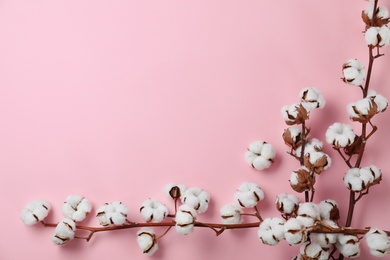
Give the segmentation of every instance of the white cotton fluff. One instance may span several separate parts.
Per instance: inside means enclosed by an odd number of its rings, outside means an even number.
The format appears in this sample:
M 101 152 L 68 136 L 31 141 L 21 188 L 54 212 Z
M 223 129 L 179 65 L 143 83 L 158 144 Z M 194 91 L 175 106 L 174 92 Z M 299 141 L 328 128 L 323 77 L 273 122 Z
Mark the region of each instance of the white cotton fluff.
M 272 245 L 277 245 L 280 241 L 284 239 L 284 228 L 283 226 L 285 222 L 283 219 L 279 218 L 267 218 L 263 220 L 259 226 L 258 232 L 258 236 L 259 238 L 262 242 L 264 244 L 274 246 Z
M 323 142 L 322 142 L 318 139 L 314 138 L 310 140 L 306 143 L 304 152 L 306 156 L 309 153 L 313 152 L 322 151 L 323 147 Z M 299 156 L 301 155 L 302 151 L 302 146 L 301 146 L 296 149 L 296 155 Z
M 290 214 L 294 212 L 298 207 L 299 203 L 299 200 L 295 195 L 283 193 L 278 195 L 275 202 L 278 210 L 281 212 L 285 214 Z M 298 181 L 295 175 L 295 178 L 291 181 L 295 182 L 295 184 L 291 183 L 291 184 L 295 185 L 299 182 Z
M 331 246 L 337 242 L 337 238 L 338 234 L 328 233 L 311 233 L 310 236 L 311 241 L 318 244 L 323 248 L 325 249 L 329 249 Z M 334 221 L 330 220 L 323 220 L 323 222 L 327 224 L 329 226 L 334 228 L 338 228 L 338 226 Z
M 366 30 L 365 34 L 365 38 L 367 45 L 376 46 L 382 47 L 388 45 L 390 42 L 390 29 L 386 26 L 383 26 L 379 27 L 371 27 Z
M 288 127 L 287 130 L 288 131 L 290 132 L 291 137 L 294 142 L 297 142 L 298 137 L 300 137 L 302 133 L 302 128 L 299 126 L 291 126 L 293 127 Z
M 310 109 L 311 110 L 317 108 L 323 108 L 325 105 L 325 100 L 320 91 L 316 88 L 304 88 L 300 91 L 299 95 L 299 99 L 300 97 L 302 103 L 305 103 L 309 105 Z
M 175 220 L 176 224 L 176 231 L 181 234 L 186 235 L 193 232 L 194 230 L 194 226 L 196 218 L 196 212 L 194 208 L 186 204 L 182 204 L 179 208 L 176 214 Z
M 329 254 L 328 252 L 323 250 L 319 244 L 311 242 L 307 242 L 300 246 L 300 254 L 304 256 L 308 257 L 312 259 L 321 260 L 327 260 L 329 256 Z
M 300 122 L 297 122 L 298 116 L 302 116 L 303 115 L 299 113 L 299 110 L 302 106 L 308 115 L 309 114 L 311 109 L 311 105 L 307 102 L 304 102 L 300 103 L 295 103 L 291 105 L 286 105 L 281 108 L 281 113 L 286 123 L 290 125 L 295 124 Z
M 181 196 L 184 192 L 186 187 L 184 185 L 180 184 L 168 183 L 170 184 L 165 185 L 163 191 L 165 195 L 169 198 L 176 199 L 180 198 Z
M 388 100 L 383 96 L 379 94 L 378 94 L 373 90 L 369 90 L 367 94 L 367 98 L 368 97 L 372 98 L 375 103 L 377 106 L 377 113 L 382 112 L 383 112 L 387 109 L 388 105 Z
M 203 213 L 207 211 L 210 199 L 210 197 L 209 193 L 200 188 L 189 188 L 184 191 L 184 193 L 181 198 L 182 203 L 184 203 L 192 207 L 199 213 Z
M 118 201 L 114 201 L 116 202 L 107 203 L 98 208 L 97 212 L 97 216 L 99 221 L 101 225 L 105 226 L 110 225 L 123 225 L 127 220 L 128 209 L 125 205 Z
M 334 146 L 336 148 L 343 148 L 350 145 L 354 142 L 356 136 L 353 130 L 352 126 L 346 124 L 340 123 L 335 123 L 330 126 L 329 127 L 326 132 L 326 141 L 330 144 Z
M 307 227 L 314 225 L 315 221 L 320 220 L 320 212 L 319 207 L 315 204 L 311 202 L 304 202 L 299 205 L 298 212 L 297 211 L 298 216 L 296 218 L 299 220 Z
M 55 229 L 54 233 L 52 237 L 52 242 L 57 245 L 63 245 L 74 238 L 75 234 L 76 227 L 75 222 L 71 219 L 70 218 L 66 218 L 58 223 Z
M 342 253 L 345 257 L 354 258 L 360 256 L 360 254 L 359 239 L 355 236 L 351 235 L 339 234 L 337 238 L 336 248 L 340 251 L 341 255 Z
M 322 201 L 318 204 L 318 206 L 320 213 L 320 218 L 323 220 L 330 220 L 331 218 L 331 214 L 335 211 L 333 210 L 338 210 L 338 206 L 336 201 L 329 199 Z
M 377 180 L 381 179 L 382 174 L 380 169 L 376 166 L 374 165 L 372 165 L 366 168 L 369 170 L 370 170 L 371 174 L 373 177 L 373 181 L 379 181 Z
M 356 86 L 360 86 L 362 85 L 364 81 L 366 76 L 366 72 L 364 67 L 363 64 L 356 59 L 349 59 L 344 63 L 343 68 L 343 73 L 344 79 L 343 77 L 344 82 L 348 83 L 348 84 Z
M 29 203 L 22 211 L 20 215 L 20 217 L 24 224 L 28 225 L 32 225 L 42 221 L 46 218 L 49 213 L 51 209 L 51 205 L 49 202 L 42 200 L 34 200 Z
M 242 215 L 243 211 L 241 207 L 237 205 L 233 204 L 226 204 L 228 205 L 224 205 L 220 210 L 221 220 L 223 224 L 237 224 L 242 223 L 243 219 L 241 213 Z
M 289 218 L 284 224 L 284 233 L 285 239 L 290 245 L 295 246 L 305 242 L 307 237 L 306 228 L 303 223 L 299 220 L 295 218 Z
M 378 257 L 382 257 L 389 254 L 390 252 L 390 241 L 388 235 L 387 237 L 387 233 L 380 229 L 376 227 L 372 227 L 364 236 L 368 247 L 370 248 L 370 253 L 375 256 Z
M 383 6 L 379 6 L 378 8 L 377 6 L 376 17 L 380 19 L 385 19 L 389 18 L 389 12 L 387 8 Z M 369 4 L 364 11 L 364 13 L 369 17 L 367 18 L 372 19 L 373 17 L 374 10 L 374 6 L 373 4 Z
M 368 184 L 373 181 L 374 177 L 373 177 L 369 168 L 361 168 L 363 169 L 355 168 L 350 168 L 346 173 L 343 178 L 344 184 L 348 189 L 355 192 L 359 192 L 367 188 Z
M 137 242 L 143 253 L 149 256 L 153 255 L 158 249 L 158 246 L 156 236 L 154 230 L 149 228 L 141 228 L 137 233 Z
M 69 195 L 63 205 L 62 209 L 63 215 L 67 218 L 73 219 L 76 222 L 84 220 L 89 213 L 91 212 L 92 208 L 92 206 L 88 199 L 84 198 L 83 196 L 77 195 Z
M 145 201 L 144 202 L 141 207 L 140 210 L 141 215 L 146 222 L 150 222 L 155 223 L 161 222 L 168 214 L 168 208 L 162 203 L 156 200 L 150 199 L 149 199 Z
M 248 149 L 245 154 L 245 158 L 248 164 L 254 168 L 258 170 L 263 170 L 269 167 L 272 163 L 276 155 L 276 151 L 272 145 L 266 142 L 260 141 L 254 141 L 249 145 Z
M 234 195 L 234 200 L 242 207 L 246 208 L 250 208 L 255 207 L 258 203 L 259 201 L 263 200 L 265 196 L 263 190 L 255 183 L 245 182 L 240 185 L 240 186 Z

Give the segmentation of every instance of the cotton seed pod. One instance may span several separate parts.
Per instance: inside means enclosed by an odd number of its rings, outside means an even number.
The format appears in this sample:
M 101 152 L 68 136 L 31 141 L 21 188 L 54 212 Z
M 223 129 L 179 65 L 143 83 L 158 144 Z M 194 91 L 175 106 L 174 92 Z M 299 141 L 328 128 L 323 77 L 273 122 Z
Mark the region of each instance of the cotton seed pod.
M 155 233 L 152 229 L 148 228 L 141 228 L 137 233 L 137 242 L 143 253 L 149 256 L 153 255 L 158 249 L 157 239 Z
M 362 86 L 366 76 L 366 72 L 364 67 L 363 64 L 356 59 L 349 59 L 343 64 L 342 69 L 343 76 L 342 80 L 346 83 L 350 85 L 357 86 Z
M 29 225 L 33 225 L 44 220 L 48 215 L 51 209 L 51 206 L 49 202 L 42 200 L 34 200 L 29 203 L 22 211 L 20 217 L 24 224 Z
M 186 204 L 192 207 L 199 213 L 203 213 L 207 211 L 210 199 L 210 194 L 207 192 L 200 188 L 190 188 L 185 190 L 181 197 L 181 201 Z
M 279 211 L 284 214 L 289 215 L 293 213 L 298 209 L 299 203 L 299 199 L 295 196 L 291 194 L 282 193 L 284 194 L 279 194 L 276 199 L 276 207 L 278 210 Z
M 123 225 L 127 220 L 128 209 L 125 205 L 118 201 L 114 201 L 116 202 L 106 203 L 98 208 L 96 216 L 97 216 L 99 221 L 102 226 L 115 225 Z
M 314 173 L 320 174 L 331 166 L 331 158 L 326 154 L 322 152 L 310 152 L 304 156 L 304 166 Z
M 283 226 L 285 222 L 283 219 L 277 218 L 267 218 L 263 220 L 259 226 L 258 232 L 258 236 L 259 238 L 262 242 L 264 244 L 274 246 L 272 245 L 277 245 L 280 241 L 284 239 L 284 228 Z
M 285 223 L 283 229 L 284 227 L 284 233 L 285 239 L 289 244 L 294 246 L 298 245 L 302 243 L 307 240 L 307 235 L 306 228 L 301 221 L 295 218 L 289 218 Z
M 262 170 L 266 169 L 271 166 L 276 155 L 276 151 L 272 145 L 266 142 L 257 140 L 251 143 L 248 148 L 245 154 L 245 158 L 248 164 L 252 167 L 257 170 Z
M 370 253 L 375 256 L 380 257 L 382 257 L 389 254 L 390 252 L 390 240 L 386 232 L 376 227 L 372 227 L 365 235 L 364 237 L 368 247 L 370 248 Z
M 245 182 L 240 185 L 240 186 L 234 195 L 234 199 L 237 204 L 244 208 L 251 208 L 257 205 L 259 201 L 263 200 L 265 196 L 263 190 L 255 183 Z
M 166 196 L 171 198 L 174 199 L 180 199 L 180 198 L 183 193 L 185 189 L 185 186 L 181 184 L 176 184 L 170 183 L 165 186 L 163 191 Z
M 65 244 L 74 238 L 75 234 L 76 227 L 75 223 L 72 219 L 68 218 L 66 218 L 58 223 L 55 229 L 54 233 L 52 237 L 52 242 L 57 245 L 63 245 Z
M 336 248 L 340 251 L 340 253 L 346 257 L 353 258 L 359 257 L 360 255 L 360 246 L 358 237 L 351 235 L 339 234 L 337 238 Z
M 323 108 L 325 105 L 325 100 L 320 91 L 316 88 L 304 88 L 300 91 L 299 96 L 299 97 L 302 103 L 305 103 L 309 105 L 310 106 L 310 110 L 317 108 Z
M 290 184 L 293 190 L 297 192 L 301 193 L 307 190 L 311 190 L 312 189 L 314 185 L 316 180 L 314 175 L 310 174 L 309 170 L 305 167 L 301 167 L 301 168 L 297 170 L 292 172 L 290 178 Z
M 179 207 L 179 208 L 176 214 L 175 220 L 176 224 L 176 231 L 181 234 L 186 235 L 193 232 L 194 230 L 194 226 L 196 219 L 196 212 L 194 208 L 188 205 L 184 204 Z
M 63 215 L 67 218 L 69 218 L 77 222 L 85 219 L 87 215 L 91 212 L 92 208 L 92 206 L 88 199 L 84 198 L 83 196 L 77 195 L 69 195 L 63 205 L 62 209 Z
M 143 217 L 146 222 L 158 223 L 162 221 L 168 214 L 168 208 L 162 203 L 156 200 L 150 199 L 146 200 L 146 202 L 145 200 L 140 209 L 141 216 Z
M 323 250 L 319 244 L 311 242 L 305 242 L 300 248 L 300 253 L 303 257 L 303 259 L 310 259 L 323 260 L 327 260 L 329 256 L 329 254 L 327 251 Z
M 373 116 L 377 114 L 378 108 L 377 110 L 377 105 L 374 101 L 373 103 L 373 98 L 369 97 L 360 100 L 355 103 L 351 103 L 347 105 L 347 111 L 351 120 L 353 121 L 357 121 L 361 123 L 367 123 Z
M 242 223 L 243 220 L 242 215 L 243 211 L 241 207 L 239 205 L 231 204 L 227 204 L 220 209 L 221 220 L 223 224 L 237 224 Z
M 352 126 L 346 124 L 340 123 L 335 123 L 330 126 L 329 127 L 326 132 L 326 141 L 330 144 L 336 149 L 340 148 L 344 148 L 348 146 L 352 145 L 356 137 L 356 136 L 353 130 Z
M 295 150 L 296 149 L 302 144 L 302 131 L 301 127 L 297 126 L 293 126 L 284 130 L 284 132 L 282 136 L 285 143 L 288 147 L 290 147 Z
M 340 216 L 339 213 L 339 209 L 336 201 L 328 199 L 328 200 L 321 201 L 318 205 L 320 212 L 320 216 L 322 220 L 330 220 L 335 221 L 339 220 Z
M 306 103 L 297 103 L 290 106 L 283 106 L 281 110 L 281 113 L 287 125 L 293 125 L 300 124 L 304 122 L 309 119 L 310 107 L 310 105 Z
M 356 192 L 360 192 L 363 190 L 367 189 L 372 182 L 373 182 L 374 178 L 369 168 L 361 168 L 363 169 L 355 168 L 350 168 L 346 173 L 343 178 L 344 184 L 349 190 Z

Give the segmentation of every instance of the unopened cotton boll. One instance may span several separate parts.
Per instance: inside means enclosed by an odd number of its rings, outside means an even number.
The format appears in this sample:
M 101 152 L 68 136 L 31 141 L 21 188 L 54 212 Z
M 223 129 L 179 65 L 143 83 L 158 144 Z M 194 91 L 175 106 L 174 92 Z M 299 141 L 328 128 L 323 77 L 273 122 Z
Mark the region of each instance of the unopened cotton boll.
M 289 218 L 284 224 L 284 232 L 285 240 L 291 245 L 295 246 L 300 244 L 306 241 L 307 235 L 306 228 L 304 224 L 299 220 L 295 218 Z
M 179 208 L 176 214 L 175 220 L 176 224 L 176 231 L 181 234 L 186 235 L 193 232 L 196 218 L 196 212 L 194 208 L 186 204 L 182 204 Z
M 283 226 L 285 222 L 283 219 L 277 218 L 265 218 L 261 223 L 258 230 L 258 236 L 262 243 L 268 245 L 273 245 L 271 246 L 278 244 L 279 242 L 280 241 L 284 239 L 284 228 Z
M 353 130 L 352 126 L 346 124 L 340 123 L 335 123 L 330 126 L 329 127 L 326 132 L 326 140 L 329 144 L 333 145 L 334 148 L 344 148 L 347 146 L 351 145 L 354 141 L 356 136 Z
M 366 76 L 366 72 L 364 67 L 362 63 L 355 59 L 351 59 L 346 61 L 343 65 L 343 71 L 342 69 L 343 75 L 345 77 L 342 78 L 345 83 L 356 86 L 360 86 L 362 85 L 364 81 Z
M 128 209 L 125 205 L 118 201 L 114 201 L 116 202 L 107 203 L 102 206 L 98 208 L 96 217 L 97 216 L 99 221 L 101 225 L 105 226 L 110 225 L 123 225 L 127 220 Z
M 77 221 L 81 221 L 85 219 L 87 215 L 91 212 L 92 208 L 92 206 L 88 199 L 84 198 L 83 196 L 77 195 L 71 195 L 66 198 L 66 200 L 63 205 L 62 209 L 63 215 L 67 218 L 69 218 L 77 222 Z
M 319 244 L 311 242 L 307 242 L 301 246 L 300 249 L 300 254 L 306 257 L 311 259 L 322 260 L 327 260 L 329 256 L 329 254 L 327 251 L 323 250 Z
M 243 219 L 241 213 L 242 215 L 243 211 L 242 208 L 237 205 L 233 204 L 228 204 L 224 206 L 220 209 L 220 211 L 221 219 L 223 224 L 237 224 L 242 223 Z
M 200 188 L 189 188 L 184 191 L 184 193 L 181 198 L 182 203 L 184 203 L 192 207 L 199 213 L 203 213 L 207 211 L 210 199 L 210 197 L 209 193 Z
M 49 213 L 51 209 L 51 206 L 49 202 L 42 200 L 34 200 L 29 203 L 22 211 L 20 217 L 24 224 L 28 225 L 32 225 L 42 221 L 46 218 Z
M 140 209 L 141 216 L 143 217 L 146 222 L 150 222 L 155 223 L 161 222 L 167 216 L 168 212 L 168 208 L 162 203 L 158 201 L 151 199 L 147 199 L 149 200 L 144 201 Z
M 179 199 L 184 192 L 185 190 L 185 186 L 181 184 L 178 184 L 170 183 L 166 185 L 163 190 L 164 194 L 169 198 L 175 199 Z
M 137 233 L 137 242 L 143 253 L 149 256 L 153 255 L 158 249 L 157 239 L 155 233 L 152 229 L 148 228 L 141 228 Z
M 297 210 L 299 205 L 299 200 L 295 195 L 283 193 L 284 194 L 279 194 L 276 199 L 276 206 L 279 212 L 289 215 L 290 214 L 291 214 Z
M 248 164 L 254 168 L 258 170 L 263 170 L 270 167 L 276 155 L 276 151 L 272 145 L 266 142 L 262 141 L 255 141 L 250 144 L 246 153 L 245 154 L 245 158 Z
M 360 256 L 360 248 L 359 239 L 355 236 L 351 235 L 339 234 L 337 238 L 336 248 L 340 251 L 341 255 L 342 253 L 345 257 L 354 258 Z
M 299 94 L 299 98 L 301 99 L 301 102 L 303 102 L 309 105 L 310 106 L 310 110 L 317 108 L 323 108 L 325 105 L 325 100 L 320 91 L 316 88 L 305 88 L 301 90 Z
M 364 237 L 368 247 L 370 248 L 370 253 L 375 256 L 380 257 L 382 257 L 389 254 L 390 252 L 390 241 L 388 235 L 387 237 L 387 233 L 380 229 L 376 227 L 372 227 L 365 235 Z
M 245 182 L 246 183 L 242 183 L 234 195 L 234 200 L 242 207 L 247 208 L 251 208 L 257 205 L 259 201 L 263 200 L 264 198 L 264 193 L 262 189 L 255 183 Z
M 76 227 L 75 223 L 72 219 L 68 218 L 66 218 L 58 223 L 55 229 L 54 233 L 52 237 L 52 242 L 56 244 L 57 245 L 63 245 L 65 244 L 74 238 L 75 234 Z

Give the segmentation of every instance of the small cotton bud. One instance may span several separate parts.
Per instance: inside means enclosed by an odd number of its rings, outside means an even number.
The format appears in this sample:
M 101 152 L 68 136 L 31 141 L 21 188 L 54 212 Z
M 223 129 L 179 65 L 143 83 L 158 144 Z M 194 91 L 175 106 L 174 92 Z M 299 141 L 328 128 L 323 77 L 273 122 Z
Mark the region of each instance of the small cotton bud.
M 299 199 L 295 196 L 291 194 L 290 194 L 282 193 L 284 194 L 279 194 L 276 199 L 276 206 L 278 210 L 279 211 L 284 214 L 288 214 L 287 215 L 291 214 L 297 210 L 299 205 Z
M 336 221 L 340 218 L 339 214 L 339 210 L 336 201 L 328 199 L 328 200 L 321 201 L 318 205 L 320 212 L 320 216 L 322 220 L 331 220 Z
M 360 254 L 359 239 L 355 236 L 351 235 L 339 234 L 337 238 L 336 248 L 340 251 L 340 253 L 346 257 L 353 258 L 360 256 Z
M 249 208 L 251 208 L 257 205 L 259 201 L 260 201 L 264 199 L 264 193 L 262 189 L 255 183 L 252 183 L 246 182 L 240 185 L 240 186 L 234 195 L 234 198 L 237 203 L 242 207 Z
M 243 211 L 241 207 L 237 205 L 231 204 L 227 204 L 220 209 L 220 213 L 223 225 L 224 224 L 237 224 L 242 223 L 243 219 L 241 213 L 242 215 Z
M 310 110 L 312 109 L 319 108 L 323 108 L 325 105 L 325 100 L 320 91 L 316 88 L 305 88 L 301 90 L 299 96 L 301 100 L 301 102 L 305 102 L 306 103 L 310 106 Z
M 153 255 L 158 249 L 157 239 L 155 233 L 152 229 L 148 228 L 141 228 L 137 233 L 137 242 L 143 253 L 149 256 Z
M 266 142 L 262 141 L 255 141 L 250 144 L 248 149 L 246 153 L 245 154 L 245 158 L 248 164 L 252 167 L 258 170 L 263 170 L 269 167 L 272 163 L 276 155 L 276 152 L 272 145 Z
M 66 200 L 63 205 L 62 209 L 63 215 L 67 218 L 69 218 L 77 222 L 77 221 L 81 221 L 85 219 L 87 215 L 91 212 L 92 208 L 92 206 L 88 199 L 84 198 L 83 196 L 77 195 L 71 195 L 66 198 Z
M 309 171 L 306 167 L 301 167 L 301 168 L 297 170 L 292 172 L 290 178 L 290 184 L 293 190 L 300 193 L 304 192 L 304 191 L 312 189 L 315 183 L 315 176 L 311 175 Z
M 168 209 L 165 205 L 158 201 L 151 199 L 147 199 L 149 200 L 144 201 L 140 209 L 141 216 L 143 217 L 146 222 L 158 223 L 162 221 L 168 214 Z
M 170 183 L 165 186 L 163 191 L 166 196 L 171 198 L 174 199 L 179 199 L 183 193 L 185 189 L 185 186 L 180 184 L 174 184 Z
M 362 86 L 366 76 L 366 72 L 364 67 L 362 63 L 355 59 L 350 59 L 344 63 L 342 68 L 343 76 L 344 76 L 342 79 L 345 83 L 356 86 Z
M 208 208 L 210 197 L 209 193 L 200 188 L 188 188 L 190 189 L 186 189 L 182 195 L 181 199 L 182 203 L 184 203 L 192 207 L 199 213 L 205 213 Z
M 283 226 L 285 222 L 283 219 L 277 218 L 265 218 L 261 223 L 258 230 L 258 235 L 259 239 L 264 243 L 262 244 L 271 245 L 275 245 L 279 243 L 279 241 L 283 240 L 284 238 L 284 228 Z
M 319 244 L 311 242 L 305 242 L 300 248 L 300 254 L 310 259 L 323 260 L 327 260 L 329 256 L 329 254 L 327 251 L 323 250 L 321 246 Z
M 176 222 L 176 231 L 181 234 L 186 235 L 193 232 L 196 218 L 196 212 L 194 208 L 186 204 L 182 204 L 179 208 L 176 214 L 175 220 Z
M 286 240 L 289 244 L 294 246 L 298 245 L 306 241 L 307 235 L 306 228 L 301 221 L 295 218 L 290 218 L 285 222 L 284 227 L 284 235 Z
M 52 237 L 52 242 L 58 245 L 63 245 L 65 244 L 74 238 L 75 234 L 76 227 L 75 223 L 72 219 L 66 218 L 57 224 L 54 233 Z
M 42 221 L 46 218 L 49 213 L 51 209 L 51 206 L 49 202 L 41 200 L 34 200 L 29 203 L 22 211 L 20 217 L 24 224 L 28 225 L 32 225 Z
M 347 146 L 350 146 L 354 141 L 356 136 L 353 130 L 352 126 L 346 124 L 340 123 L 335 123 L 330 126 L 329 127 L 326 132 L 326 140 L 329 144 L 333 145 L 334 148 L 343 148 Z
M 98 208 L 96 217 L 97 216 L 99 221 L 101 225 L 105 226 L 112 225 L 123 225 L 127 220 L 128 209 L 125 205 L 118 201 L 110 203 L 107 203 Z
M 304 122 L 308 119 L 309 119 L 310 107 L 311 106 L 306 103 L 297 103 L 290 106 L 283 106 L 281 110 L 281 113 L 287 125 L 293 125 L 300 124 Z
M 389 254 L 390 252 L 390 241 L 388 236 L 387 233 L 380 229 L 375 227 L 373 227 L 364 235 L 367 244 L 370 249 L 370 253 L 375 256 L 380 257 L 382 257 Z

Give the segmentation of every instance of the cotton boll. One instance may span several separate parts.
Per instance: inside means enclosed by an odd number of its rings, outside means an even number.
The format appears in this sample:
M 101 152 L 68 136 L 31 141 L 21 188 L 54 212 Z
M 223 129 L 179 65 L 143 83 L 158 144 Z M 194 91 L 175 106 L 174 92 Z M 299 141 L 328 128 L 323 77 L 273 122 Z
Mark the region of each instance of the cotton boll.
M 255 169 L 260 171 L 270 167 L 271 163 L 271 161 L 262 156 L 258 156 L 253 160 L 252 165 Z
M 321 201 L 318 205 L 319 211 L 320 209 L 320 218 L 323 220 L 332 220 L 336 221 L 340 218 L 339 214 L 339 210 L 336 201 L 328 199 L 328 200 Z
M 238 205 L 232 204 L 227 204 L 220 209 L 220 213 L 223 225 L 224 224 L 237 224 L 242 223 L 243 219 L 241 213 L 242 215 L 243 211 Z
M 235 201 L 242 207 L 249 208 L 256 206 L 258 202 L 264 199 L 264 193 L 262 189 L 256 184 L 254 183 L 244 182 L 246 183 L 241 184 L 234 196 Z
M 380 28 L 378 27 L 369 27 L 365 33 L 365 38 L 367 45 L 376 46 L 378 45 L 378 36 Z
M 144 201 L 140 209 L 141 216 L 143 217 L 146 222 L 158 223 L 162 221 L 167 215 L 168 213 L 168 209 L 165 205 L 158 201 L 151 199 L 147 199 L 149 200 Z
M 291 214 L 295 211 L 297 210 L 299 203 L 299 199 L 295 196 L 291 194 L 282 193 L 284 194 L 279 194 L 276 199 L 276 206 L 278 210 L 282 213 L 287 214 Z M 292 180 L 297 182 L 299 180 Z
M 383 112 L 387 109 L 388 105 L 388 103 L 387 99 L 383 96 L 379 94 L 378 94 L 374 91 L 373 90 L 369 90 L 367 94 L 367 97 L 370 97 L 377 106 L 377 113 L 382 112 Z
M 186 204 L 182 204 L 179 208 L 175 218 L 176 224 L 176 231 L 181 234 L 186 235 L 193 232 L 196 218 L 196 212 L 194 208 Z
M 336 246 L 337 248 L 340 252 L 342 254 L 346 257 L 352 258 L 359 257 L 360 255 L 359 239 L 355 236 L 351 235 L 339 234 L 337 238 L 337 242 Z
M 373 177 L 370 170 L 368 169 L 350 168 L 346 173 L 343 180 L 346 187 L 352 191 L 357 192 L 359 192 L 367 188 L 367 187 L 373 179 Z
M 299 96 L 301 100 L 301 102 L 306 104 L 309 105 L 310 109 L 308 110 L 311 110 L 317 108 L 323 108 L 325 105 L 325 100 L 319 90 L 315 88 L 305 88 L 300 91 Z
M 52 242 L 56 244 L 57 245 L 63 245 L 74 238 L 75 234 L 76 227 L 75 223 L 72 219 L 68 218 L 66 218 L 57 224 L 54 233 L 52 237 Z
M 164 194 L 169 198 L 175 199 L 179 199 L 184 192 L 185 190 L 185 186 L 181 184 L 178 184 L 170 183 L 166 185 L 163 190 Z
M 259 238 L 264 244 L 269 245 L 275 245 L 279 243 L 279 241 L 284 239 L 284 230 L 283 225 L 285 221 L 279 218 L 268 218 L 263 220 L 263 221 L 260 225 L 258 231 L 258 236 Z
M 207 192 L 200 188 L 190 188 L 186 190 L 182 196 L 182 203 L 189 205 L 195 209 L 199 213 L 203 213 L 207 211 L 209 202 L 210 200 L 210 196 Z
M 137 242 L 143 253 L 149 256 L 153 255 L 158 249 L 157 239 L 155 233 L 152 229 L 148 228 L 141 228 L 137 233 Z
M 305 152 L 304 150 L 305 155 L 306 155 L 312 152 L 317 152 L 322 151 L 323 147 L 323 143 L 319 140 L 315 138 L 311 139 L 306 143 L 305 148 Z M 300 157 L 302 151 L 302 147 L 301 146 L 296 149 L 296 155 Z
M 284 227 L 284 235 L 286 240 L 289 244 L 294 246 L 297 245 L 301 244 L 302 242 L 306 241 L 307 236 L 306 229 L 302 222 L 295 218 L 289 218 L 285 223 L 283 229 Z
M 84 198 L 83 196 L 77 195 L 71 195 L 66 198 L 66 200 L 63 205 L 62 209 L 63 215 L 67 218 L 73 219 L 75 221 L 81 221 L 85 219 L 87 215 L 91 212 L 92 208 L 92 206 L 88 199 Z
M 356 86 L 360 86 L 362 85 L 364 81 L 366 76 L 366 72 L 364 67 L 362 63 L 355 59 L 351 59 L 346 61 L 343 65 L 343 81 L 348 84 Z
M 326 141 L 330 144 L 331 144 L 336 148 L 344 148 L 347 146 L 351 145 L 354 141 L 356 136 L 353 130 L 352 126 L 346 124 L 338 123 L 334 123 L 328 128 L 325 137 L 326 135 Z
M 320 219 L 320 212 L 319 207 L 315 204 L 311 202 L 305 202 L 300 204 L 298 210 L 297 215 L 298 213 L 297 219 L 299 219 L 306 227 L 311 226 L 318 220 Z
M 319 244 L 311 242 L 307 242 L 301 246 L 300 249 L 300 254 L 304 256 L 308 257 L 312 259 L 321 260 L 327 260 L 329 256 L 329 254 L 328 252 L 323 250 Z
M 322 248 L 327 249 L 329 249 L 331 246 L 337 242 L 337 238 L 338 234 L 328 233 L 313 233 L 309 235 L 312 242 L 319 244 Z M 338 226 L 334 221 L 330 220 L 325 220 L 322 222 L 333 228 L 338 228 Z
M 331 158 L 326 154 L 322 152 L 313 151 L 305 155 L 304 160 L 304 166 L 308 168 L 311 172 L 316 172 L 314 173 L 320 174 L 331 166 Z
M 250 144 L 248 149 L 246 153 L 245 154 L 245 158 L 248 164 L 254 168 L 258 170 L 263 170 L 267 168 L 271 165 L 276 154 L 275 150 L 272 145 L 266 142 L 260 141 L 255 141 Z
M 380 169 L 376 166 L 374 165 L 369 166 L 368 168 L 370 171 L 373 177 L 373 181 L 375 182 L 379 182 L 381 179 L 382 174 Z
M 380 257 L 382 257 L 389 254 L 390 252 L 390 241 L 388 235 L 387 237 L 387 233 L 380 229 L 375 227 L 373 227 L 364 235 L 367 244 L 370 249 L 370 253 L 375 256 Z
M 127 220 L 128 208 L 120 202 L 116 201 L 117 202 L 107 203 L 97 209 L 97 216 L 101 225 L 105 226 L 110 225 L 123 225 Z
M 248 150 L 256 154 L 260 155 L 262 151 L 263 147 L 263 146 L 265 143 L 265 142 L 258 140 L 253 142 L 249 145 Z
M 32 225 L 42 221 L 46 218 L 49 213 L 51 209 L 51 206 L 49 202 L 42 200 L 34 200 L 29 203 L 22 211 L 20 217 L 24 224 L 28 225 Z

